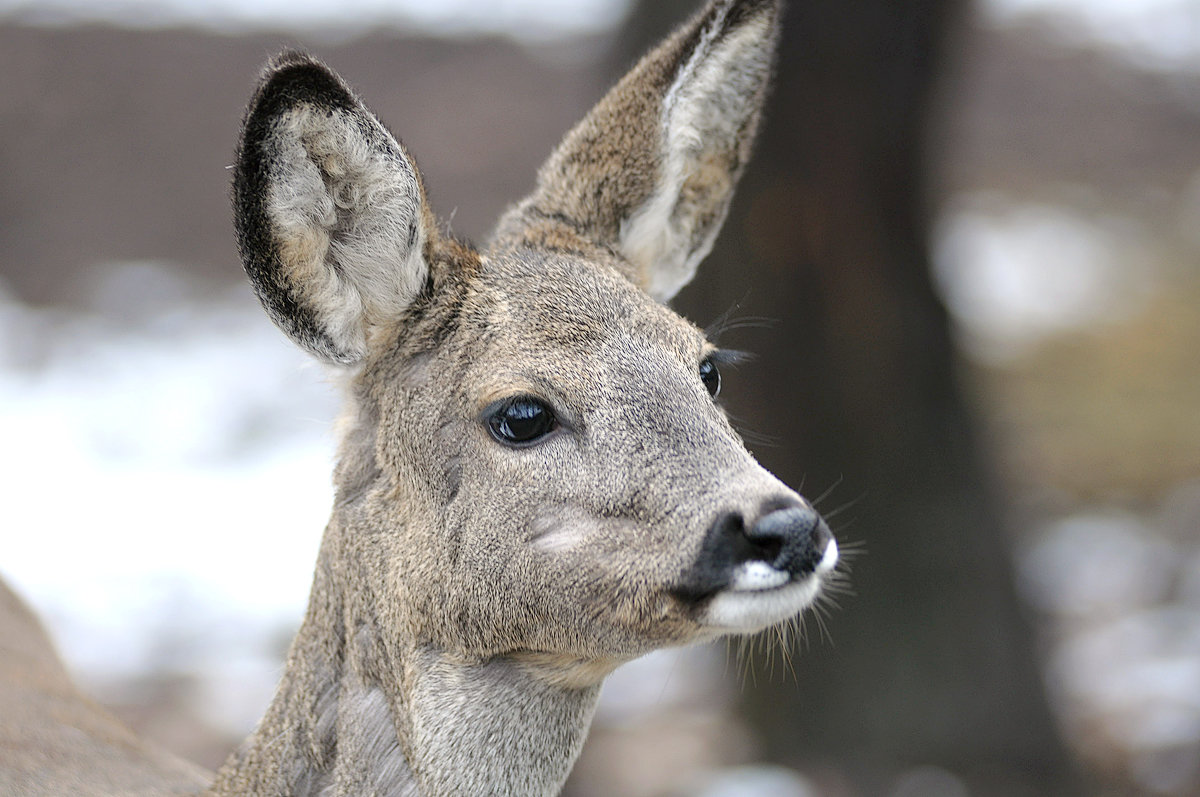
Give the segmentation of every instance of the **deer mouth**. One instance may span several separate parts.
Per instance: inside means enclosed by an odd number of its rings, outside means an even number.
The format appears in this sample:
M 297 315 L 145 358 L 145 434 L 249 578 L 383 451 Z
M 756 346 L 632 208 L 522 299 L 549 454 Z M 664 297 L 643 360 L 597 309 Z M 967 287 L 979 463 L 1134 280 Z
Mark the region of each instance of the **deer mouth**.
M 819 558 L 811 570 L 797 575 L 766 561 L 758 560 L 745 561 L 735 567 L 727 591 L 749 593 L 770 591 L 785 587 L 792 583 L 819 580 L 834 570 L 839 558 L 839 551 L 835 538 L 829 537 Z
M 672 589 L 672 594 L 689 608 L 700 624 L 716 633 L 751 633 L 794 618 L 817 598 L 824 584 L 837 567 L 839 548 L 826 523 L 812 507 L 797 497 L 785 497 L 768 500 L 761 511 L 749 517 L 736 510 L 719 513 L 711 523 L 695 560 Z
M 701 624 L 720 634 L 740 634 L 753 633 L 795 618 L 819 596 L 823 585 L 837 565 L 839 554 L 836 540 L 829 536 L 814 566 L 798 573 L 783 569 L 761 560 L 744 561 L 733 568 L 727 585 L 705 597 L 703 608 L 700 613 Z

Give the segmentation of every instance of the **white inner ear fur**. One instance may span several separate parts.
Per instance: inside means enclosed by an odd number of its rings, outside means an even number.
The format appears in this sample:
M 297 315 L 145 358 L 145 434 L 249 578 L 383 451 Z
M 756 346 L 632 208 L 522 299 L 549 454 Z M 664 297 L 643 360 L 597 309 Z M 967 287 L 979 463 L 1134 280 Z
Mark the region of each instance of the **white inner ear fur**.
M 267 206 L 278 245 L 283 272 L 289 284 L 341 350 L 365 356 L 367 328 L 400 313 L 420 291 L 429 273 L 423 254 L 427 233 L 424 225 L 423 200 L 415 168 L 396 141 L 366 112 L 327 111 L 304 105 L 288 111 L 276 121 Z
M 713 45 L 723 25 L 723 18 L 714 20 L 663 100 L 661 169 L 660 180 L 652 196 L 621 226 L 620 251 L 647 275 L 646 290 L 654 299 L 665 303 L 693 278 L 699 262 L 709 253 L 727 212 L 739 166 L 735 164 L 747 120 L 757 112 L 761 89 L 769 72 L 771 25 L 766 15 L 744 23 Z

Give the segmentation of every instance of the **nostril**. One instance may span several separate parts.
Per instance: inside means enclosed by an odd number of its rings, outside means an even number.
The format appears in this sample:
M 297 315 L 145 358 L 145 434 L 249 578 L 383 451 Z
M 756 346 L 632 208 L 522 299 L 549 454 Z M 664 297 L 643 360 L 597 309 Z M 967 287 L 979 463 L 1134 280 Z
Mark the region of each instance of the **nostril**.
M 808 531 L 800 528 L 806 520 L 801 516 L 802 509 L 795 507 L 776 509 L 761 516 L 756 523 L 745 531 L 746 540 L 762 555 L 754 557 L 775 565 L 792 537 Z
M 815 573 L 824 574 L 833 569 L 837 561 L 837 547 L 827 526 L 815 510 L 794 500 L 769 502 L 751 525 L 740 511 L 722 512 L 712 520 L 696 557 L 669 590 L 680 600 L 697 604 L 722 590 L 760 591 L 772 589 Z
M 811 572 L 816 568 L 832 538 L 832 534 L 817 512 L 806 506 L 793 506 L 768 512 L 760 517 L 745 533 L 747 540 L 764 553 L 763 560 L 778 569 L 797 575 Z
M 746 531 L 745 538 L 750 545 L 742 561 L 757 560 L 772 564 L 777 560 L 782 552 L 786 542 L 783 537 L 768 533 L 755 533 L 754 529 Z

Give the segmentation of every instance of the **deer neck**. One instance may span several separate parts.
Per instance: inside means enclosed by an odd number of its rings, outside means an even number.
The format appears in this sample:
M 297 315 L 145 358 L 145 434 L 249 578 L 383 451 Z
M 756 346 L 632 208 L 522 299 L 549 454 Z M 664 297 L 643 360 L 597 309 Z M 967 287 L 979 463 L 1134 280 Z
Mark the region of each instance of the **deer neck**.
M 320 794 L 435 795 L 557 795 L 585 740 L 599 692 L 601 678 L 549 678 L 544 668 L 507 656 L 471 663 L 429 647 L 407 647 L 398 661 L 386 661 L 369 630 L 373 624 L 350 621 L 337 606 L 321 606 L 315 589 L 308 615 L 293 645 L 276 697 L 255 732 L 231 755 L 208 793 L 213 795 Z
M 409 695 L 408 718 L 412 767 L 428 794 L 449 794 L 557 795 L 585 741 L 599 692 L 599 684 L 575 687 L 553 684 L 512 658 L 499 658 L 480 664 L 465 664 L 427 649 L 419 653 L 418 676 Z

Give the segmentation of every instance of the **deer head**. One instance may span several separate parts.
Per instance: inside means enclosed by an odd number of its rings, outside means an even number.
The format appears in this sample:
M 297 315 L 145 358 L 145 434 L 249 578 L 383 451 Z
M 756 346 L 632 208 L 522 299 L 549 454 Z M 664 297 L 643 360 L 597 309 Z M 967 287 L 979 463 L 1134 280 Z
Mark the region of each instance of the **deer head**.
M 711 248 L 750 150 L 771 68 L 779 8 L 772 0 L 716 0 L 640 62 L 567 136 L 540 171 L 532 194 L 505 213 L 489 246 L 476 250 L 439 229 L 414 158 L 334 72 L 305 54 L 285 53 L 267 66 L 244 121 L 234 180 L 237 238 L 247 273 L 267 313 L 294 341 L 338 371 L 346 391 L 334 510 L 322 547 L 310 608 L 274 708 L 253 742 L 225 768 L 225 785 L 269 782 L 249 772 L 268 735 L 288 733 L 304 751 L 304 776 L 275 767 L 272 784 L 298 792 L 332 784 L 355 731 L 345 718 L 349 704 L 368 707 L 402 761 L 389 776 L 424 793 L 551 793 L 561 784 L 582 740 L 599 683 L 617 664 L 661 647 L 756 631 L 791 620 L 812 601 L 837 561 L 837 545 L 812 506 L 755 462 L 716 401 L 725 354 L 666 306 Z

